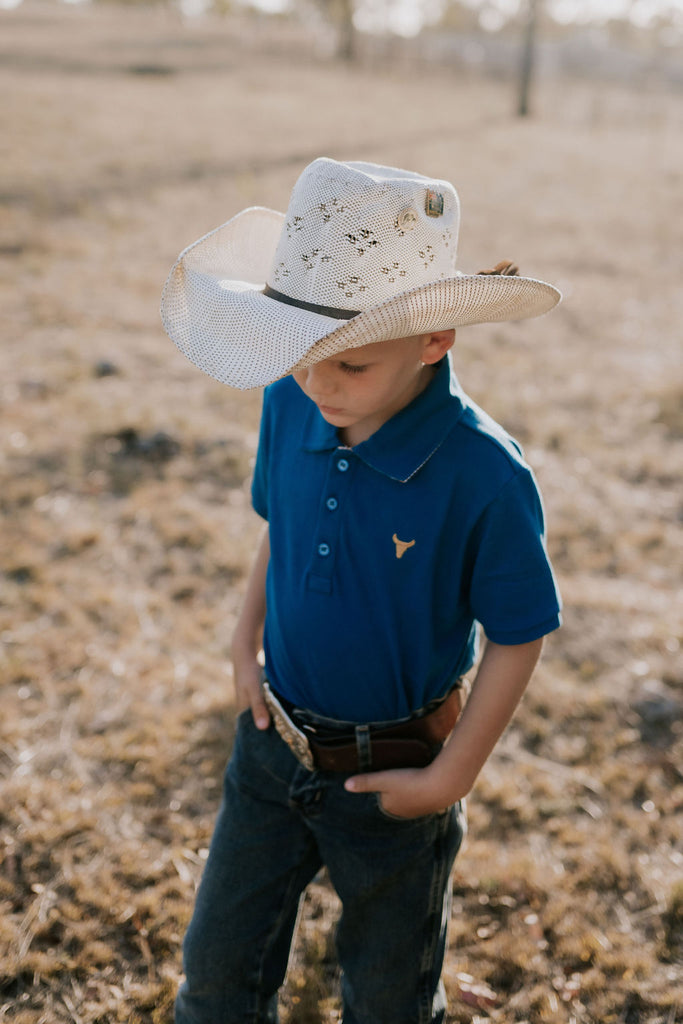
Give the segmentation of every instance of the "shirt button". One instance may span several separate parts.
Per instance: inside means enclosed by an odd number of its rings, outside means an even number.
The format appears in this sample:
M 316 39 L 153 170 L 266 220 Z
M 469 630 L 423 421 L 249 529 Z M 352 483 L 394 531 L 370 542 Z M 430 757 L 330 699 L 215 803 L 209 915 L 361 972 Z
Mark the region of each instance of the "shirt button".
M 349 463 L 347 459 L 342 458 L 338 460 L 337 465 L 338 470 L 342 472 L 347 471 L 349 467 Z
M 330 551 L 329 545 L 325 543 L 319 544 L 317 549 L 319 555 L 324 557 L 329 555 Z
M 326 507 L 330 510 L 336 510 L 338 506 L 338 500 L 334 497 L 329 497 L 326 501 Z

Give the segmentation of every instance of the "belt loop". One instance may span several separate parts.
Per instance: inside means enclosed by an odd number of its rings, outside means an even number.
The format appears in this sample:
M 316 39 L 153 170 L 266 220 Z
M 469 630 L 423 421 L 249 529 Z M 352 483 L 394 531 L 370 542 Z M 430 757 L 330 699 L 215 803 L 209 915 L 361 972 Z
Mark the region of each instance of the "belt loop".
M 355 733 L 358 764 L 358 771 L 363 772 L 368 771 L 371 767 L 372 761 L 370 737 L 370 729 L 369 725 L 359 725 L 355 727 Z

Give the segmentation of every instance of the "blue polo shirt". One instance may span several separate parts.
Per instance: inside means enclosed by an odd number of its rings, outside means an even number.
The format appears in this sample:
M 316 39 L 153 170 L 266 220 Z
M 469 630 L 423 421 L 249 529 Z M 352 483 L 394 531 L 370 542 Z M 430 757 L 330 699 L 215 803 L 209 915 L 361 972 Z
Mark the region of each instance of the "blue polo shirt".
M 267 612 L 264 639 L 267 673 L 275 689 L 294 704 L 330 717 L 359 723 L 404 717 L 447 691 L 455 678 L 471 668 L 476 654 L 477 621 L 492 642 L 517 645 L 537 639 L 560 626 L 560 602 L 545 548 L 543 510 L 535 481 L 517 443 L 464 394 L 444 358 L 428 388 L 364 442 L 347 448 L 290 376 L 266 388 L 252 495 L 254 508 L 269 524 L 271 555 L 266 584 Z

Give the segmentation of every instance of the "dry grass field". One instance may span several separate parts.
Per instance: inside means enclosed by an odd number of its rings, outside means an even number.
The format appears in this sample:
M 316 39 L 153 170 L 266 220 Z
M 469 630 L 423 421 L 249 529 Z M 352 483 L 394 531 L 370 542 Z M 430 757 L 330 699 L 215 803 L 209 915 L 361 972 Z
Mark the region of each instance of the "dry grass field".
M 164 278 L 182 247 L 249 204 L 283 208 L 303 165 L 317 155 L 372 159 L 454 179 L 464 204 L 459 265 L 470 272 L 507 257 L 564 288 L 565 303 L 545 320 L 463 329 L 456 342 L 456 363 L 468 391 L 522 441 L 545 494 L 552 554 L 565 600 L 565 627 L 549 639 L 537 678 L 470 797 L 470 834 L 453 876 L 454 908 L 446 973 L 451 1023 L 670 1024 L 683 1021 L 683 722 L 680 629 L 682 427 L 679 341 L 683 310 L 680 228 L 683 154 L 682 100 L 645 81 L 627 89 L 580 81 L 539 82 L 533 119 L 515 120 L 510 84 L 411 65 L 403 57 L 351 69 L 317 57 L 289 28 L 246 20 L 184 24 L 171 12 L 27 4 L 0 14 L 0 401 L 2 405 L 0 655 L 0 1019 L 20 1024 L 170 1024 L 181 943 L 210 836 L 235 717 L 228 644 L 259 524 L 249 505 L 249 481 L 260 408 L 260 393 L 234 393 L 195 371 L 164 336 L 156 312 Z M 334 895 L 322 876 L 309 891 L 283 1004 L 284 1022 L 310 1024 L 340 1020 L 333 952 Z

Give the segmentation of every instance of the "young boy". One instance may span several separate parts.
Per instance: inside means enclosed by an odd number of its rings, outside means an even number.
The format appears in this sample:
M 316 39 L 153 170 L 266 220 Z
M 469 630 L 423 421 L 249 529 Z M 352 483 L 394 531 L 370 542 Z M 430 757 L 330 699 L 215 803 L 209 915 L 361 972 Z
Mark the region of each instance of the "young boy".
M 535 483 L 516 443 L 461 392 L 448 357 L 458 325 L 540 315 L 560 300 L 556 290 L 543 282 L 503 274 L 462 275 L 455 267 L 459 214 L 458 197 L 450 183 L 391 168 L 321 159 L 307 167 L 293 190 L 287 214 L 249 209 L 183 252 L 168 280 L 162 303 L 163 324 L 174 341 L 202 370 L 235 387 L 267 385 L 253 486 L 254 509 L 267 521 L 232 644 L 240 718 L 214 837 L 184 949 L 186 979 L 176 998 L 176 1024 L 240 1024 L 277 1021 L 277 993 L 284 979 L 301 893 L 324 863 L 343 906 L 337 934 L 345 1024 L 425 1024 L 444 1020 L 445 1000 L 440 980 L 449 911 L 449 874 L 465 830 L 462 802 L 512 715 L 540 655 L 543 636 L 559 626 L 559 601 L 544 546 L 543 513 Z M 465 710 L 462 679 L 475 661 L 478 622 L 487 640 Z M 265 675 L 256 658 L 263 645 Z

